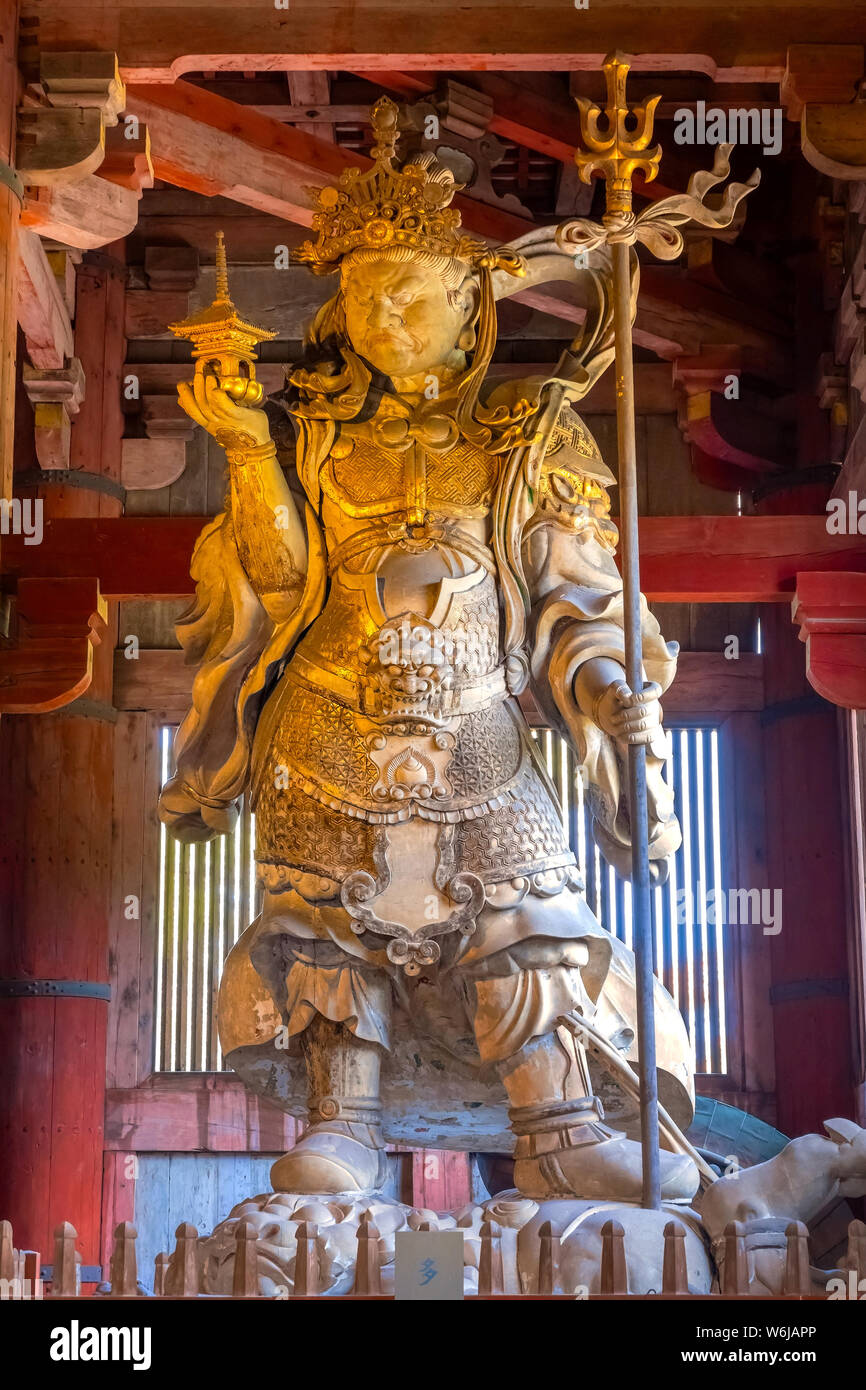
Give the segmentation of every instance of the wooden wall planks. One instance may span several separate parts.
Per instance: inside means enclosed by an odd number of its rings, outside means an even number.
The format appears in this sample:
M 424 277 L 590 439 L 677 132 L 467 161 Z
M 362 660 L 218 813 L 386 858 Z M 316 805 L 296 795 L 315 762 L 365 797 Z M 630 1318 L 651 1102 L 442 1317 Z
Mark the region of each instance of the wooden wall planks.
M 175 1250 L 175 1230 L 181 1222 L 191 1222 L 203 1236 L 209 1234 L 219 1222 L 226 1218 L 234 1206 L 245 1198 L 270 1190 L 269 1170 L 278 1153 L 264 1155 L 149 1153 L 138 1156 L 134 1214 L 128 1218 L 134 1221 L 138 1234 L 136 1245 L 139 1279 L 151 1288 L 156 1254 Z
M 680 654 L 677 678 L 664 699 L 664 707 L 668 716 L 728 713 L 737 710 L 757 710 L 763 707 L 763 658 L 753 652 L 743 651 L 737 660 L 729 660 L 719 651 L 685 651 Z M 142 649 L 137 660 L 128 660 L 121 649 L 115 653 L 114 701 L 118 709 L 126 711 L 166 709 L 185 711 L 190 701 L 194 669 L 186 665 L 180 649 Z

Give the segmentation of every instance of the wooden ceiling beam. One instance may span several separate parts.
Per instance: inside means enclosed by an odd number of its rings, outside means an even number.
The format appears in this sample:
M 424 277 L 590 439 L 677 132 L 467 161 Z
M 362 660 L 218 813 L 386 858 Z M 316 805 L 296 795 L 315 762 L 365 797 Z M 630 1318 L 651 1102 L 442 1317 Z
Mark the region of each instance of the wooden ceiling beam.
M 860 537 L 828 535 L 825 514 L 810 516 L 649 516 L 640 521 L 642 588 L 651 602 L 791 602 L 798 574 L 806 570 L 866 572 L 866 545 Z M 5 537 L 3 560 L 9 578 L 98 577 L 102 594 L 109 599 L 185 597 L 194 591 L 188 568 L 195 540 L 208 519 L 203 517 L 129 517 L 48 519 L 41 546 L 27 546 L 21 536 Z
M 223 195 L 257 209 L 308 227 L 313 213 L 306 190 L 334 181 L 345 167 L 369 168 L 372 160 L 300 129 L 288 127 L 247 107 L 187 83 L 179 81 L 172 86 L 128 87 L 127 112 L 148 123 L 154 172 L 158 179 L 208 196 Z M 505 241 L 521 235 L 532 228 L 534 223 L 460 195 L 453 202 L 461 211 L 465 228 L 481 236 Z
M 790 0 L 769 7 L 764 0 L 744 0 L 723 15 L 697 10 L 691 0 L 671 0 L 662 8 L 650 0 L 613 0 L 578 11 L 561 0 L 528 0 L 510 6 L 405 0 L 395 24 L 396 11 L 388 4 L 325 3 L 315 6 L 242 5 L 232 0 L 162 0 L 157 6 L 137 0 L 88 0 L 52 6 L 24 0 L 23 13 L 39 19 L 38 43 L 44 49 L 108 49 L 117 51 L 124 77 L 131 82 L 168 82 L 193 71 L 356 70 L 404 69 L 550 71 L 597 67 L 613 43 L 636 56 L 642 70 L 701 70 L 718 80 L 751 81 L 779 80 L 785 69 L 787 43 L 813 43 L 818 22 L 823 43 L 848 44 L 863 18 L 859 0 L 835 0 L 817 7 Z M 401 44 L 403 53 L 388 52 Z

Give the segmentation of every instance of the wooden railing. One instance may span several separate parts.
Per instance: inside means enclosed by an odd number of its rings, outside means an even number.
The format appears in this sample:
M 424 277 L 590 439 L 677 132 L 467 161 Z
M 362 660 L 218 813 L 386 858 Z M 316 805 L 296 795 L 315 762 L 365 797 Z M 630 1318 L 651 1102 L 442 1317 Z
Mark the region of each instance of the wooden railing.
M 152 1296 L 138 1281 L 136 1250 L 137 1231 L 131 1222 L 122 1222 L 116 1228 L 110 1264 L 110 1293 L 101 1286 L 98 1295 L 116 1298 L 304 1298 L 332 1296 L 320 1288 L 318 1226 L 307 1220 L 297 1224 L 293 1287 L 265 1296 L 259 1292 L 258 1230 L 252 1220 L 242 1219 L 235 1228 L 235 1252 L 231 1295 L 202 1293 L 198 1230 L 188 1222 L 177 1227 L 175 1251 L 156 1255 Z M 709 1294 L 689 1293 L 684 1226 L 674 1219 L 665 1225 L 662 1288 L 656 1293 L 641 1296 L 629 1292 L 625 1230 L 619 1222 L 609 1219 L 603 1227 L 599 1293 L 587 1297 L 739 1298 L 757 1296 L 750 1288 L 745 1228 L 737 1221 L 726 1227 L 720 1285 Z M 488 1217 L 481 1224 L 477 1293 L 467 1297 L 505 1297 L 575 1298 L 575 1294 L 555 1294 L 561 1244 L 549 1221 L 539 1226 L 538 1261 L 533 1295 L 506 1294 L 500 1243 L 501 1228 Z M 40 1253 L 14 1249 L 11 1223 L 0 1221 L 0 1273 L 4 1297 L 42 1298 Z M 351 1292 L 339 1297 L 392 1298 L 383 1291 L 380 1233 L 369 1210 L 359 1220 L 354 1279 Z M 54 1259 L 47 1298 L 75 1299 L 81 1295 L 81 1257 L 76 1248 L 77 1233 L 68 1222 L 55 1230 Z M 817 1298 L 811 1277 L 807 1227 L 794 1221 L 786 1227 L 786 1263 L 781 1298 Z M 866 1277 L 866 1224 L 856 1219 L 849 1224 L 845 1275 L 856 1289 Z M 420 1224 L 421 1231 L 434 1229 L 429 1222 Z

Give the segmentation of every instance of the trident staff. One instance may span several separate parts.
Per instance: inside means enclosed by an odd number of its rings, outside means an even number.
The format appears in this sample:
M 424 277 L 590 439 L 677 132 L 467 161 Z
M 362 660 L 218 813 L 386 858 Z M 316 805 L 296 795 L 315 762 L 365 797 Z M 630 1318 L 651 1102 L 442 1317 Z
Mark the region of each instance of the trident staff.
M 684 248 L 679 226 L 692 220 L 716 229 L 732 223 L 738 203 L 759 183 L 757 170 L 746 184 L 730 184 L 716 209 L 706 208 L 703 196 L 728 175 L 730 145 L 718 146 L 713 173 L 699 172 L 692 177 L 686 194 L 665 199 L 636 216 L 632 209 L 632 177 L 640 171 L 648 182 L 656 176 L 661 156 L 661 146 L 652 146 L 654 110 L 661 98 L 655 95 L 630 108 L 626 100 L 626 79 L 630 64 L 622 53 L 614 52 L 603 63 L 607 89 L 605 112 L 585 98 L 578 98 L 582 138 L 586 147 L 574 153 L 581 179 L 588 184 L 594 171 L 605 179 L 606 209 L 601 225 L 582 219 L 559 226 L 556 239 L 562 250 L 587 252 L 609 246 L 612 264 L 617 423 L 627 682 L 634 695 L 644 689 L 642 649 L 632 327 L 633 310 L 632 263 L 634 242 L 640 240 L 662 259 L 673 259 Z M 641 1130 L 644 1208 L 660 1209 L 659 1117 L 654 1016 L 654 984 L 645 745 L 631 744 L 628 759 L 639 1063 L 641 1086 Z
M 661 146 L 649 147 L 653 132 L 653 111 L 661 97 L 652 97 L 634 108 L 632 131 L 625 128 L 629 109 L 624 92 L 629 63 L 617 52 L 607 57 L 603 66 L 607 83 L 606 132 L 599 133 L 600 109 L 584 99 L 578 101 L 582 136 L 588 150 L 577 150 L 575 160 L 582 180 L 589 183 L 593 170 L 600 171 L 605 181 L 606 209 L 603 221 L 612 253 L 617 425 L 627 682 L 632 693 L 643 690 L 641 615 L 630 264 L 632 237 L 632 175 L 641 170 L 648 181 L 656 176 L 661 155 Z M 641 1129 L 644 1207 L 660 1209 L 659 1128 L 654 1011 L 654 980 L 650 885 L 645 744 L 630 744 L 628 758 L 638 1038 L 641 1079 Z

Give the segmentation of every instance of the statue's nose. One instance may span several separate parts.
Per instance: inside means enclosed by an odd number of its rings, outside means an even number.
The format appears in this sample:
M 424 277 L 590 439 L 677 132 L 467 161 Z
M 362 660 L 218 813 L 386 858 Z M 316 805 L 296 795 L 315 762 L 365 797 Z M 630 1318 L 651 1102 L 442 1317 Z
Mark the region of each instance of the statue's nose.
M 368 314 L 368 320 L 371 328 L 387 327 L 390 323 L 393 317 L 392 310 L 388 302 L 378 298 L 373 301 Z

